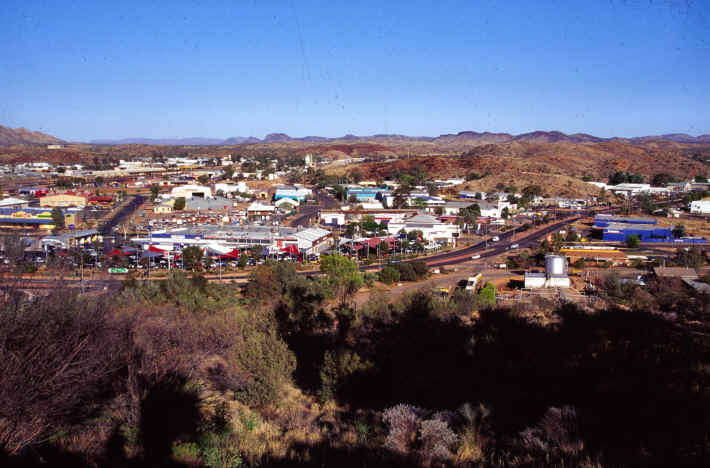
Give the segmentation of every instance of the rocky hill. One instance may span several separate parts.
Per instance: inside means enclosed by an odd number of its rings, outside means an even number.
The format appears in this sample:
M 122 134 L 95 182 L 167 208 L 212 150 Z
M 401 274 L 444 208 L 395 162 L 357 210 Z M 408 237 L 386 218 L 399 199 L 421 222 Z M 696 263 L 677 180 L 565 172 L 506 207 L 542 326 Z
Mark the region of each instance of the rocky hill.
M 20 128 L 14 129 L 0 125 L 0 145 L 8 146 L 11 145 L 34 144 L 47 144 L 62 143 L 63 141 L 52 136 L 36 131 L 31 131 L 24 128 Z

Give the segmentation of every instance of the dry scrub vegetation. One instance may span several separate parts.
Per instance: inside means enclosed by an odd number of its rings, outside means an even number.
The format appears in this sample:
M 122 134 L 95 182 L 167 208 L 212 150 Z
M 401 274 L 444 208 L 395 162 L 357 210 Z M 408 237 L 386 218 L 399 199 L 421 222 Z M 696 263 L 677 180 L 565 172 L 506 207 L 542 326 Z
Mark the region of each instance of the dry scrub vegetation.
M 710 301 L 697 293 L 679 294 L 679 284 L 653 283 L 647 290 L 611 282 L 603 292 L 611 308 L 593 311 L 547 301 L 505 309 L 464 293 L 441 299 L 424 289 L 391 302 L 378 296 L 356 309 L 346 295 L 363 283 L 344 257 L 327 262 L 326 277 L 306 278 L 287 263 L 259 265 L 243 290 L 232 284 L 209 284 L 202 277 L 174 273 L 167 281 L 126 283 L 123 290 L 82 297 L 65 287 L 48 296 L 29 299 L 18 291 L 5 290 L 0 311 L 0 402 L 0 462 L 9 466 L 370 466 L 539 466 L 700 465 L 707 452 Z M 629 297 L 638 298 L 628 305 L 615 307 Z

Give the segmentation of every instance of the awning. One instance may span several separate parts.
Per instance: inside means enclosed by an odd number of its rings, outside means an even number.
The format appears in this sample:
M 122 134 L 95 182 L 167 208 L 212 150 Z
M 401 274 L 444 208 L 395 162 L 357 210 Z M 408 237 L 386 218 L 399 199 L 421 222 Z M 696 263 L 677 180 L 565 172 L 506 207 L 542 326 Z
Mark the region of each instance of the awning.
M 235 259 L 239 258 L 240 254 L 239 250 L 235 248 L 232 251 L 225 254 L 219 256 L 220 259 Z
M 141 255 L 141 259 L 146 258 L 154 259 L 155 258 L 162 257 L 162 253 L 157 252 L 148 250 L 145 250 Z
M 286 247 L 282 248 L 281 251 L 293 255 L 299 255 L 300 253 L 298 249 L 295 244 L 291 244 Z

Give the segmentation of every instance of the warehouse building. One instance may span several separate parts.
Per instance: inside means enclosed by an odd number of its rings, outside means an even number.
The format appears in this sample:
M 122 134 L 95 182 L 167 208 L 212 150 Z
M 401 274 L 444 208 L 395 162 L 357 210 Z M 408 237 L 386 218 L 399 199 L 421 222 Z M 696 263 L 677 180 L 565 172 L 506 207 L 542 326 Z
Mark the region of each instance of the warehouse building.
M 701 214 L 703 215 L 710 214 L 710 200 L 697 200 L 691 202 L 689 206 L 690 212 L 694 214 Z
M 673 235 L 670 227 L 666 226 L 661 226 L 654 224 L 638 224 L 616 223 L 611 223 L 602 229 L 602 240 L 613 242 L 624 242 L 629 237 L 634 235 L 638 237 L 641 242 L 673 242 Z
M 87 197 L 80 195 L 65 193 L 59 193 L 61 194 L 47 195 L 41 198 L 40 199 L 40 206 L 45 207 L 83 207 L 87 205 Z

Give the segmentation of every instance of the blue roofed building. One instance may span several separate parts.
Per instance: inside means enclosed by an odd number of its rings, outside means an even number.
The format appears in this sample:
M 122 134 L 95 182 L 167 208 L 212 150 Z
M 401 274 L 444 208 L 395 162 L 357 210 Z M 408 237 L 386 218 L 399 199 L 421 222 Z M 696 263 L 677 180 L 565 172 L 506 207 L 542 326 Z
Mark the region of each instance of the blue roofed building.
M 656 225 L 658 220 L 652 218 L 630 217 L 622 217 L 611 215 L 600 214 L 595 217 L 594 222 L 594 228 L 602 228 L 606 227 L 610 224 L 624 224 L 633 225 L 637 224 Z
M 381 199 L 383 195 L 388 193 L 387 189 L 376 187 L 348 187 L 346 193 L 346 198 L 349 200 L 352 195 L 359 201 L 372 201 L 376 199 Z
M 303 187 L 293 186 L 287 186 L 281 185 L 276 188 L 274 195 L 274 201 L 286 198 L 298 201 L 300 202 L 305 200 L 312 193 L 311 189 Z

